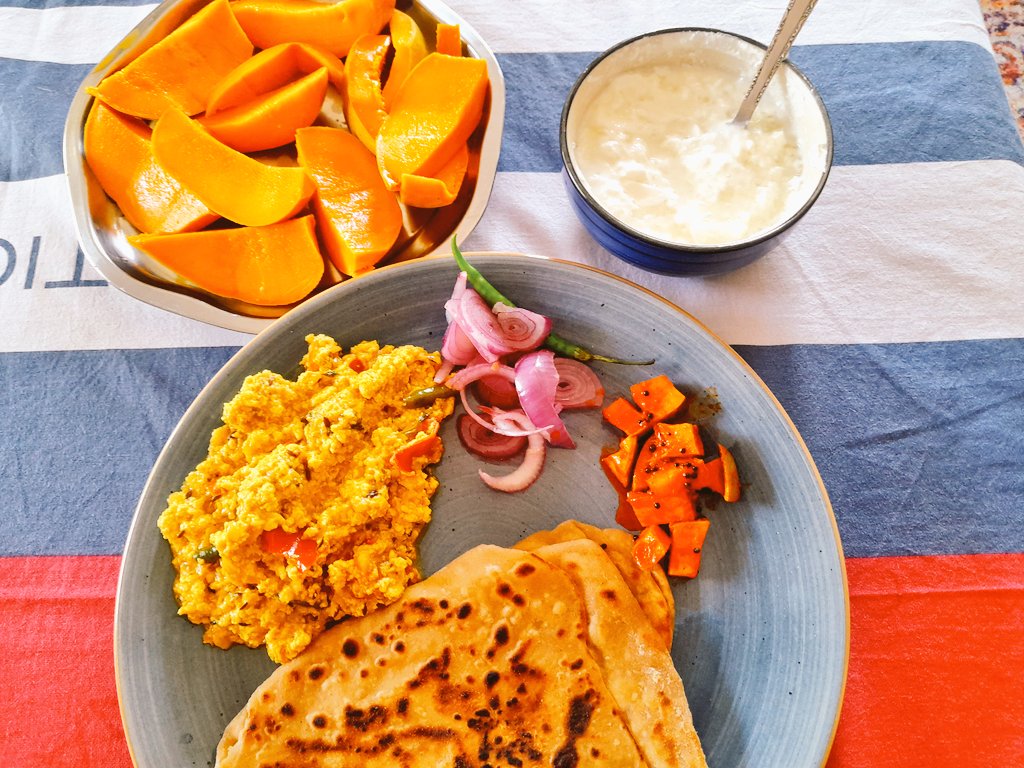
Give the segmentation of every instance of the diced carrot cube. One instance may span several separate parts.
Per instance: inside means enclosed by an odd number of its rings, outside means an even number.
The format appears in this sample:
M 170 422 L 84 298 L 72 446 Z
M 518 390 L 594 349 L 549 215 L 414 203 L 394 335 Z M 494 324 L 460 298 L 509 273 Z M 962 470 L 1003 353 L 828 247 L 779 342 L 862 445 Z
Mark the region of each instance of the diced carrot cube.
M 618 450 L 603 457 L 601 461 L 624 488 L 630 484 L 630 476 L 636 459 L 638 448 L 638 439 L 636 435 L 628 435 L 620 441 L 620 446 Z
M 693 578 L 698 574 L 700 566 L 702 550 L 710 521 L 705 518 L 692 521 L 674 523 L 670 525 L 671 537 L 671 546 L 668 570 L 669 575 Z
M 653 525 L 695 520 L 697 516 L 695 495 L 679 494 L 661 496 L 648 492 L 640 492 L 632 491 L 627 494 L 627 498 L 638 521 L 645 527 Z
M 657 440 L 657 450 L 659 454 L 667 456 L 703 456 L 704 448 L 697 425 L 690 423 L 660 423 L 654 426 L 654 435 Z
M 628 503 L 625 488 L 610 471 L 606 463 L 602 461 L 602 468 L 609 482 L 617 493 L 619 501 L 615 517 L 616 523 L 628 530 L 637 531 L 643 527 L 637 519 L 630 504 Z
M 619 397 L 603 410 L 604 419 L 627 435 L 638 435 L 649 427 L 648 421 L 643 414 L 626 399 Z
M 635 541 L 632 550 L 634 559 L 639 568 L 645 571 L 653 570 L 669 550 L 671 542 L 669 534 L 659 525 L 653 525 L 645 528 Z
M 643 414 L 650 414 L 652 422 L 662 420 L 673 416 L 682 408 L 686 400 L 685 395 L 676 388 L 666 375 L 662 375 L 635 384 L 630 387 L 631 394 L 634 402 Z

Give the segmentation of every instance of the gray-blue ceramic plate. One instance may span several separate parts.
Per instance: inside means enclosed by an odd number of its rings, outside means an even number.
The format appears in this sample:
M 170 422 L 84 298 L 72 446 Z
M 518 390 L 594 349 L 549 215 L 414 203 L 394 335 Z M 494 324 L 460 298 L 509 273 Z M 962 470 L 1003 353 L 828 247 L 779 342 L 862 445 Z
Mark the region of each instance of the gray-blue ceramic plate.
M 745 485 L 742 501 L 715 509 L 698 579 L 674 583 L 678 630 L 672 654 L 684 682 L 697 729 L 712 767 L 798 768 L 823 765 L 835 731 L 846 677 L 849 630 L 848 597 L 841 544 L 825 489 L 802 439 L 776 399 L 743 360 L 691 317 L 658 296 L 611 275 L 574 264 L 510 254 L 476 254 L 470 258 L 513 302 L 550 315 L 561 335 L 609 355 L 656 357 L 654 368 L 596 365 L 610 398 L 622 394 L 637 380 L 661 372 L 690 391 L 715 388 L 722 409 L 708 424 L 714 436 L 734 452 Z M 182 419 L 158 459 L 142 495 L 126 545 L 118 589 L 115 625 L 115 664 L 120 703 L 130 750 L 139 768 L 212 765 L 214 749 L 225 726 L 273 667 L 262 650 L 220 650 L 201 643 L 202 630 L 176 615 L 169 549 L 155 526 L 165 500 L 205 455 L 210 433 L 219 423 L 221 407 L 240 387 L 245 376 L 266 368 L 294 377 L 309 333 L 328 333 L 346 346 L 367 338 L 439 348 L 445 325 L 443 308 L 457 273 L 451 259 L 433 258 L 391 266 L 329 290 L 281 318 L 241 350 L 204 389 Z M 423 570 L 428 574 L 478 543 L 511 544 L 527 534 L 571 518 L 612 527 L 616 500 L 598 465 L 600 450 L 618 439 L 595 411 L 569 413 L 566 421 L 579 446 L 576 451 L 552 450 L 541 478 L 523 494 L 509 495 L 488 491 L 475 475 L 480 462 L 462 450 L 449 419 L 444 434 L 448 448 L 437 473 L 441 484 L 421 549 Z

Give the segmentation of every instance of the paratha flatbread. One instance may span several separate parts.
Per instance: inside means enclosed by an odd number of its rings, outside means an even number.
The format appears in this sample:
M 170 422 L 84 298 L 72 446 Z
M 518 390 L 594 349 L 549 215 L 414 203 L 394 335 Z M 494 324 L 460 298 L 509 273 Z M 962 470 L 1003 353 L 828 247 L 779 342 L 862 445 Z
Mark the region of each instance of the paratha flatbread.
M 581 540 L 539 548 L 536 553 L 486 546 L 475 548 L 408 591 L 393 606 L 328 629 L 300 657 L 276 670 L 229 725 L 216 753 L 219 768 L 274 766 L 380 766 L 472 768 L 478 766 L 645 766 L 697 768 L 705 765 L 680 682 L 669 655 L 623 579 L 596 542 Z
M 649 571 L 642 571 L 635 563 L 632 556 L 633 537 L 624 529 L 604 529 L 574 520 L 568 520 L 553 529 L 532 534 L 516 544 L 514 548 L 532 551 L 550 544 L 587 538 L 599 544 L 623 577 L 656 631 L 661 635 L 666 647 L 671 649 L 675 624 L 675 610 L 674 599 L 666 576 L 660 565 Z

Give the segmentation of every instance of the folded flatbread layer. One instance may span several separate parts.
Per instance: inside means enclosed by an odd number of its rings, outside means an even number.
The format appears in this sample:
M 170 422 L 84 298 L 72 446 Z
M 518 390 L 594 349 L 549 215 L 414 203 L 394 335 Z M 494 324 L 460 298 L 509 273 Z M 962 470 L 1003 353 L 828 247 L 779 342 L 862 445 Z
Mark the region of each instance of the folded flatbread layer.
M 227 728 L 217 752 L 217 766 L 256 768 L 263 766 L 454 766 L 647 766 L 695 768 L 705 765 L 680 682 L 670 657 L 618 571 L 595 542 L 582 539 L 540 548 L 536 554 L 489 546 L 477 547 L 408 591 L 397 603 L 376 613 L 340 624 L 324 633 L 299 657 L 275 671 Z
M 621 574 L 655 629 L 662 638 L 667 648 L 671 649 L 675 625 L 675 609 L 674 598 L 666 576 L 660 565 L 649 571 L 643 571 L 636 565 L 632 555 L 633 536 L 623 529 L 604 529 L 574 520 L 567 520 L 551 530 L 540 531 L 527 537 L 514 546 L 527 551 L 535 551 L 540 547 L 555 543 L 586 538 L 598 543 Z

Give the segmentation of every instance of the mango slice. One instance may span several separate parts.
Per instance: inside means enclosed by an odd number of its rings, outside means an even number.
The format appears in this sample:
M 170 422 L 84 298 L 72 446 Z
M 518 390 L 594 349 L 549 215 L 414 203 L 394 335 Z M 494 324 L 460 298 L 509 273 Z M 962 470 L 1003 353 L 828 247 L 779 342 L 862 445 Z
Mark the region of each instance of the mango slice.
M 387 111 L 391 109 L 399 91 L 409 73 L 428 53 L 425 38 L 418 24 L 409 15 L 395 9 L 389 23 L 389 33 L 394 51 L 389 73 L 383 87 L 383 95 Z
M 440 23 L 437 25 L 435 50 L 439 53 L 454 56 L 461 56 L 462 52 L 461 33 L 458 25 L 453 25 Z
M 218 229 L 192 233 L 164 235 L 138 235 L 127 238 L 132 244 L 195 285 L 216 295 L 237 299 L 261 306 L 275 306 L 291 304 L 304 298 L 317 286 L 323 274 L 324 262 L 318 249 L 312 215 L 268 226 Z
M 153 130 L 152 139 L 154 155 L 160 164 L 212 210 L 231 221 L 247 226 L 264 226 L 289 218 L 303 207 L 315 191 L 315 187 L 302 168 L 269 166 L 232 149 L 215 138 L 197 122 L 176 109 L 170 109 L 158 120 Z
M 402 229 L 402 212 L 396 196 L 386 189 L 378 173 L 375 158 L 356 137 L 344 130 L 326 127 L 307 127 L 296 131 L 296 144 L 300 163 L 316 183 L 317 191 L 314 203 L 320 234 L 332 262 L 344 274 L 354 276 L 372 269 L 388 252 L 396 241 Z
M 107 195 L 116 202 L 125 218 L 139 231 L 149 233 L 171 233 L 200 229 L 219 217 L 162 168 L 154 158 L 150 139 L 151 131 L 145 123 L 111 109 L 100 101 L 95 101 L 87 118 L 84 130 L 84 143 L 87 162 Z
M 329 82 L 340 91 L 344 93 L 345 81 L 345 66 L 338 57 L 313 45 L 297 43 L 284 43 L 259 52 L 234 69 L 219 82 L 209 97 L 206 108 L 206 116 L 211 116 L 222 110 L 241 105 L 288 84 L 323 67 L 327 69 Z
M 199 122 L 216 138 L 228 146 L 241 152 L 253 152 L 282 146 L 293 142 L 296 129 L 311 125 L 319 114 L 326 92 L 328 81 L 328 72 L 326 68 L 321 68 L 292 83 L 258 97 L 254 101 L 219 112 L 212 116 L 200 118 Z
M 431 53 L 414 68 L 406 80 L 391 111 L 382 123 L 377 142 L 377 157 L 380 173 L 389 189 L 398 189 L 402 175 L 435 176 L 468 139 L 481 120 L 488 85 L 487 64 L 482 60 Z
M 313 0 L 240 0 L 232 4 L 236 18 L 256 47 L 265 48 L 287 42 L 298 42 L 316 45 L 342 58 L 346 56 L 353 42 L 364 34 L 377 34 L 387 23 L 394 9 L 395 0 L 342 0 L 332 3 L 324 3 Z
M 390 48 L 390 38 L 385 35 L 364 35 L 354 43 L 347 56 L 346 99 L 346 119 L 351 130 L 372 153 L 376 151 L 376 140 L 381 124 L 387 113 L 382 92 L 381 77 L 387 54 Z
M 455 201 L 457 197 L 468 168 L 469 153 L 467 145 L 463 145 L 435 177 L 427 177 L 410 174 L 403 175 L 400 188 L 400 199 L 403 204 L 414 207 L 429 208 L 443 207 Z
M 205 110 L 208 96 L 221 79 L 253 54 L 253 45 L 237 22 L 226 0 L 215 0 L 123 68 L 103 79 L 90 93 L 118 111 L 146 119 L 158 119 L 169 107 L 175 107 L 190 116 Z

